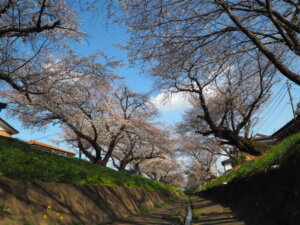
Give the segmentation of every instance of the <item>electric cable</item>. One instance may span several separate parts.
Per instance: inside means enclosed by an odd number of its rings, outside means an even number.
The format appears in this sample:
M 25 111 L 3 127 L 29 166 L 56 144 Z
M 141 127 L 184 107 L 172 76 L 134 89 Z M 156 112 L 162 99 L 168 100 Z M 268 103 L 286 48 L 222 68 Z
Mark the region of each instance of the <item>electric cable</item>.
M 271 105 L 272 104 L 270 108 L 268 108 L 268 110 L 265 114 L 260 120 L 260 124 L 263 120 L 264 122 L 265 117 L 270 113 L 275 111 L 272 111 L 272 110 L 278 101 L 278 99 L 280 99 L 281 98 L 283 93 L 284 93 L 283 91 L 286 86 L 286 82 L 287 83 L 286 81 L 277 93 L 273 98 L 271 101 Z
M 264 125 L 268 122 L 271 117 L 271 115 L 273 115 L 277 110 L 282 101 L 286 96 L 287 94 L 287 90 L 286 86 L 284 86 L 285 88 L 285 92 L 281 92 L 283 93 L 280 95 L 281 96 L 277 98 L 276 102 L 273 103 L 272 108 L 273 109 L 274 107 L 274 110 L 272 111 L 269 110 L 269 112 L 271 112 L 266 120 L 262 121 L 264 122 L 255 130 L 259 130 Z

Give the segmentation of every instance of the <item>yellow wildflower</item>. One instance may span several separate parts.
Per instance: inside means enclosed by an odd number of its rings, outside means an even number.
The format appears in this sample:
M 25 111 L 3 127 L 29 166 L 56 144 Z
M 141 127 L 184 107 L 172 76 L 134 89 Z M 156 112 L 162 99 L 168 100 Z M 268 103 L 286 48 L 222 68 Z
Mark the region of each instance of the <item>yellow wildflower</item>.
M 59 219 L 62 220 L 63 220 L 63 216 L 60 216 Z
M 52 208 L 49 204 L 47 208 L 47 209 L 51 209 Z
M 45 214 L 44 216 L 43 214 L 43 218 L 46 219 L 49 217 Z

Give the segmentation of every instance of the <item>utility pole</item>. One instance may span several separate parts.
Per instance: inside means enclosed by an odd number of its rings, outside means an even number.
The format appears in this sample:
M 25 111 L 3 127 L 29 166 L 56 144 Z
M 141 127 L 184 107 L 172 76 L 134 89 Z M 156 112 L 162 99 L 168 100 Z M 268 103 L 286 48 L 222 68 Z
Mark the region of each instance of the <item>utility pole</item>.
M 294 118 L 296 117 L 293 103 L 293 100 L 290 89 L 291 89 L 291 85 L 287 80 L 287 88 L 290 99 L 292 110 Z

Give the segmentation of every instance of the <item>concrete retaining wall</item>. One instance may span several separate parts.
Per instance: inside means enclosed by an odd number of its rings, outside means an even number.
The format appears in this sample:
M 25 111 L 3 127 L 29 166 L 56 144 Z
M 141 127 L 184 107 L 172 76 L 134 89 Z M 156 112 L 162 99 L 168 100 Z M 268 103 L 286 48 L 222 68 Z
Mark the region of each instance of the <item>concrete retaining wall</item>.
M 117 187 L 115 186 L 106 186 L 100 187 L 83 185 L 79 186 L 67 184 L 36 182 L 13 180 L 5 178 L 0 178 L 0 203 L 4 203 L 5 209 L 2 213 L 0 211 L 1 224 L 5 224 L 24 225 L 27 220 L 28 224 L 37 225 L 47 224 L 44 215 L 48 215 L 48 220 L 51 219 L 61 222 L 58 224 L 80 224 L 93 225 L 104 223 L 120 217 L 127 217 L 134 213 L 138 213 L 143 209 L 153 208 L 155 203 L 164 201 L 175 196 L 176 194 L 155 192 L 141 189 Z M 51 205 L 51 210 L 46 208 Z M 58 218 L 63 215 L 63 219 Z
M 280 168 L 266 171 L 263 173 L 258 174 L 208 190 L 200 193 L 200 195 L 231 205 L 238 207 L 248 207 L 249 211 L 255 209 L 257 213 L 258 213 L 265 217 L 274 219 L 286 225 L 300 225 L 300 153 L 295 154 L 283 163 Z

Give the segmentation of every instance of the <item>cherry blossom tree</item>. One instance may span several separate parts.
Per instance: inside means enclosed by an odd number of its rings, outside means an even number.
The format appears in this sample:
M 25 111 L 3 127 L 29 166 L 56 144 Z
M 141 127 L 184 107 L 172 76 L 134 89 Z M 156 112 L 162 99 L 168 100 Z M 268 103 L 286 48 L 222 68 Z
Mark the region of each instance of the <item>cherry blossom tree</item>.
M 272 6 L 266 6 L 260 1 L 193 1 L 143 1 L 139 0 L 120 2 L 124 14 L 117 14 L 128 27 L 131 34 L 131 38 L 126 47 L 133 62 L 143 62 L 147 70 L 151 64 L 149 73 L 154 77 L 156 87 L 165 92 L 185 92 L 191 94 L 193 108 L 186 116 L 190 128 L 199 134 L 206 136 L 212 135 L 223 140 L 223 144 L 231 144 L 243 152 L 256 155 L 261 153 L 247 138 L 241 137 L 249 135 L 250 124 L 254 115 L 270 96 L 270 90 L 274 82 L 274 75 L 278 70 L 290 79 L 297 83 L 299 77 L 293 70 L 292 60 L 296 52 L 298 34 L 294 27 L 289 36 L 294 38 L 294 47 L 288 48 L 283 38 L 284 33 L 288 33 L 287 29 L 281 33 L 279 27 L 274 25 L 273 17 L 276 10 L 283 7 L 279 14 L 295 25 L 297 16 L 297 6 L 290 2 L 273 1 Z M 247 24 L 247 29 L 251 31 L 261 43 L 259 44 L 250 37 L 247 32 L 235 23 L 230 15 L 230 8 L 238 16 L 243 25 Z M 289 26 L 280 21 L 282 26 Z M 296 12 L 293 20 L 293 12 Z
M 156 110 L 152 104 L 148 101 L 148 97 L 142 94 L 138 94 L 131 91 L 123 85 L 118 85 L 111 94 L 110 99 L 112 103 L 109 107 L 105 109 L 109 115 L 108 120 L 106 121 L 102 119 L 103 125 L 96 125 L 101 129 L 105 128 L 98 137 L 100 145 L 105 146 L 102 151 L 103 157 L 101 164 L 106 165 L 109 159 L 112 159 L 114 166 L 120 170 L 124 170 L 129 163 L 140 158 L 151 158 L 156 157 L 158 153 L 154 148 L 151 152 L 137 147 L 141 147 L 145 137 L 144 133 L 151 129 L 154 129 L 150 122 L 156 114 Z M 91 149 L 94 151 L 94 147 L 89 144 L 85 146 L 81 139 L 74 139 L 66 137 L 67 140 L 71 141 L 75 141 L 81 151 L 90 159 L 94 157 L 88 150 Z
M 146 95 L 134 93 L 122 84 L 118 84 L 115 80 L 116 76 L 112 71 L 119 63 L 101 53 L 81 58 L 70 50 L 59 56 L 53 55 L 45 57 L 37 66 L 41 73 L 29 92 L 21 92 L 17 90 L 4 90 L 1 95 L 9 100 L 11 113 L 23 121 L 24 125 L 31 128 L 44 127 L 49 124 L 60 124 L 64 132 L 63 137 L 70 145 L 79 149 L 92 162 L 106 166 L 113 155 L 114 164 L 121 170 L 124 170 L 127 164 L 134 160 L 153 158 L 158 156 L 163 147 L 159 147 L 158 142 L 166 136 L 162 129 L 157 128 L 151 121 L 156 114 L 156 110 Z
M 175 66 L 173 62 L 183 63 L 185 61 L 203 54 L 203 53 L 214 49 L 212 45 L 218 46 L 219 53 L 212 57 L 207 58 L 208 62 L 224 56 L 239 54 L 242 52 L 249 54 L 255 54 L 255 51 L 260 51 L 277 69 L 282 75 L 300 85 L 300 79 L 298 66 L 300 51 L 300 36 L 299 21 L 300 15 L 299 10 L 300 5 L 298 1 L 290 0 L 285 1 L 279 0 L 257 0 L 253 1 L 233 0 L 202 0 L 180 1 L 167 1 L 155 0 L 151 1 L 135 0 L 125 0 L 120 2 L 122 10 L 114 14 L 119 17 L 119 21 L 123 22 L 127 25 L 132 36 L 127 46 L 131 51 L 131 55 L 133 59 L 140 59 L 144 61 L 152 61 Z M 109 9 L 118 10 L 118 5 L 112 6 L 113 1 L 109 1 Z
M 200 135 L 207 136 L 213 135 L 217 138 L 222 139 L 222 144 L 229 144 L 237 147 L 240 151 L 255 155 L 260 154 L 260 152 L 247 138 L 243 138 L 245 133 L 245 128 L 249 129 L 249 123 L 253 121 L 253 117 L 258 110 L 260 106 L 266 102 L 270 95 L 270 89 L 274 81 L 275 68 L 258 53 L 257 58 L 248 57 L 241 55 L 237 58 L 233 58 L 205 64 L 205 56 L 202 62 L 198 59 L 182 65 L 182 70 L 168 75 L 162 73 L 156 71 L 163 85 L 171 91 L 177 91 L 190 93 L 190 102 L 193 106 L 186 111 L 186 115 L 183 117 L 184 121 L 181 125 L 182 129 L 188 132 L 195 132 Z
M 201 137 L 194 134 L 186 135 L 179 137 L 177 141 L 179 144 L 177 151 L 183 156 L 186 157 L 190 157 L 192 162 L 192 167 L 201 167 L 203 171 L 205 171 L 207 177 L 214 177 L 215 164 L 218 157 L 222 155 L 227 156 L 226 152 L 224 152 L 219 142 L 214 138 Z
M 186 189 L 190 189 L 197 188 L 201 186 L 210 180 L 216 177 L 216 175 L 209 172 L 200 164 L 195 160 L 191 160 L 191 162 L 185 170 L 186 180 L 186 186 L 185 184 Z
M 128 88 L 121 84 L 114 88 L 110 87 L 111 91 L 107 90 L 105 92 L 106 97 L 105 97 L 103 102 L 96 96 L 90 96 L 92 103 L 96 101 L 97 107 L 91 109 L 90 113 L 88 113 L 88 123 L 85 123 L 81 120 L 85 117 L 80 118 L 81 125 L 79 127 L 85 136 L 78 134 L 76 130 L 69 126 L 65 126 L 65 133 L 64 137 L 72 146 L 76 146 L 80 151 L 84 153 L 87 158 L 96 163 L 106 166 L 111 157 L 115 166 L 120 170 L 124 170 L 127 164 L 137 157 L 133 139 L 131 135 L 134 134 L 133 132 L 146 123 L 155 115 L 156 109 L 147 101 L 147 96 L 130 91 Z M 155 157 L 154 152 L 147 157 Z M 126 142 L 129 138 L 130 138 L 130 142 Z M 115 162 L 119 159 L 119 163 Z M 99 89 L 97 86 L 94 88 Z
M 194 133 L 189 134 L 183 133 L 177 140 L 177 151 L 179 155 L 185 158 L 188 163 L 184 171 L 186 178 L 186 188 L 189 189 L 201 186 L 204 183 L 211 179 L 216 178 L 216 170 L 217 172 L 216 163 L 217 159 L 221 156 L 230 156 L 233 154 L 230 152 L 224 151 L 223 147 L 218 139 L 211 137 L 202 137 Z
M 71 9 L 70 5 L 66 1 L 56 0 L 5 0 L 0 3 L 0 15 L 1 19 L 0 26 L 0 81 L 5 84 L 21 92 L 34 93 L 36 91 L 31 90 L 42 77 L 42 71 L 39 66 L 42 62 L 47 61 L 47 57 L 57 51 L 64 51 L 64 45 L 68 42 L 75 40 L 79 41 L 83 34 L 78 28 L 79 24 L 75 11 Z
M 138 159 L 147 159 L 157 157 L 163 147 L 158 147 L 158 141 L 163 140 L 165 133 L 150 122 L 156 114 L 156 110 L 153 105 L 149 102 L 146 95 L 134 93 L 122 84 L 117 84 L 113 82 L 116 77 L 110 70 L 119 65 L 118 62 L 106 58 L 105 65 L 95 62 L 97 55 L 84 58 L 77 57 L 74 53 L 70 52 L 68 57 L 62 56 L 60 61 L 55 60 L 54 62 L 46 64 L 43 72 L 46 76 L 48 83 L 43 78 L 41 83 L 36 83 L 34 89 L 44 94 L 37 94 L 22 93 L 12 90 L 3 92 L 2 96 L 10 100 L 12 113 L 23 121 L 26 126 L 31 127 L 43 127 L 49 124 L 60 124 L 64 131 L 63 138 L 72 146 L 77 148 L 89 159 L 93 162 L 105 166 L 113 156 L 113 162 L 120 170 L 124 170 L 127 164 Z
M 145 161 L 139 165 L 141 174 L 144 174 L 152 179 L 167 183 L 167 184 L 175 186 L 179 186 L 183 185 L 183 172 L 181 167 L 178 161 L 170 155 L 166 155 L 163 157 L 161 157 Z
M 167 154 L 173 150 L 172 140 L 166 129 L 159 124 L 150 122 L 145 116 L 142 121 L 134 122 L 133 126 L 128 126 L 125 130 L 124 136 L 117 145 L 115 150 L 112 156 L 113 165 L 120 170 L 125 170 L 125 166 L 130 166 L 138 169 L 140 164 L 145 161 L 150 160 L 156 158 L 161 158 L 165 154 Z
M 181 154 L 185 156 L 191 156 L 194 160 L 200 164 L 205 168 L 210 168 L 214 165 L 215 159 L 221 156 L 228 157 L 234 161 L 236 161 L 240 155 L 241 152 L 236 148 L 235 148 L 230 145 L 222 145 L 221 140 L 216 138 L 210 137 L 203 137 L 195 133 L 186 134 L 181 136 L 177 141 L 179 143 L 177 151 Z
M 57 56 L 53 56 L 53 60 L 41 67 L 45 75 L 44 79 L 34 85 L 34 91 L 44 93 L 39 95 L 19 92 L 15 90 L 4 90 L 1 95 L 8 99 L 10 104 L 10 112 L 21 120 L 27 128 L 39 128 L 44 127 L 49 124 L 60 124 L 65 131 L 67 136 L 78 141 L 78 146 L 86 155 L 91 160 L 95 163 L 106 164 L 110 156 L 102 158 L 102 153 L 106 151 L 111 154 L 111 147 L 116 143 L 125 127 L 126 123 L 124 117 L 116 112 L 116 103 L 112 97 L 113 93 L 112 86 L 112 80 L 116 77 L 111 70 L 118 66 L 118 62 L 102 56 L 102 63 L 97 62 L 101 53 L 92 56 L 81 58 L 72 52 L 68 52 L 68 55 Z M 93 155 L 84 147 L 93 148 Z M 103 147 L 108 145 L 108 150 Z

